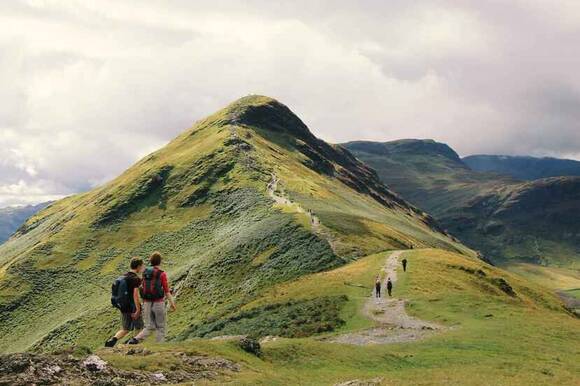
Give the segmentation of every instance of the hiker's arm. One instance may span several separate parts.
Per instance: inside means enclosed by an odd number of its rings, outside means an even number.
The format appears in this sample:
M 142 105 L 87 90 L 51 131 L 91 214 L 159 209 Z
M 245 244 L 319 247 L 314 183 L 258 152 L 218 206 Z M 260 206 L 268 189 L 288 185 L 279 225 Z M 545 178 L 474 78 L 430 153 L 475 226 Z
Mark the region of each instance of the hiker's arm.
M 165 295 L 169 302 L 170 306 L 172 310 L 175 310 L 176 308 L 175 302 L 170 290 L 168 281 L 166 273 L 164 272 L 161 277 L 162 284 Z
M 132 316 L 136 319 L 139 315 L 141 311 L 141 306 L 140 301 L 139 290 L 138 288 L 134 288 L 133 294 L 133 298 L 135 306 L 135 311 Z

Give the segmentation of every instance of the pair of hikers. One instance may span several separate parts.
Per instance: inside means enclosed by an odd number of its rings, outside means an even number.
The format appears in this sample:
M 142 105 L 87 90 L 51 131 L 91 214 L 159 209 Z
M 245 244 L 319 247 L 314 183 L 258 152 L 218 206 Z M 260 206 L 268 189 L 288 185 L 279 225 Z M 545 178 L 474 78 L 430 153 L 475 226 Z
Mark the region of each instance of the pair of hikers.
M 376 275 L 375 286 L 375 297 L 380 299 L 381 295 L 381 280 L 380 275 Z M 393 284 L 390 278 L 387 279 L 386 289 L 387 287 L 388 296 L 391 297 L 392 295 Z M 403 271 L 406 272 L 407 264 L 407 260 L 405 257 L 401 262 L 403 267 Z
M 380 299 L 381 295 L 381 280 L 380 275 L 377 275 L 375 282 L 375 297 Z M 389 298 L 391 295 L 392 297 L 392 290 L 393 286 L 392 282 L 390 278 L 389 279 L 388 277 L 386 286 Z
M 149 259 L 150 267 L 146 268 L 142 259 L 134 256 L 130 262 L 130 271 L 113 282 L 111 302 L 113 306 L 119 309 L 121 316 L 121 329 L 105 343 L 105 347 L 113 347 L 119 340 L 128 335 L 130 331 L 139 331 L 136 335 L 127 341 L 128 344 L 138 344 L 155 331 L 157 342 L 163 342 L 166 334 L 166 323 L 165 300 L 169 302 L 171 310 L 175 311 L 176 307 L 175 302 L 171 293 L 166 273 L 160 269 L 162 258 L 160 252 L 154 252 Z

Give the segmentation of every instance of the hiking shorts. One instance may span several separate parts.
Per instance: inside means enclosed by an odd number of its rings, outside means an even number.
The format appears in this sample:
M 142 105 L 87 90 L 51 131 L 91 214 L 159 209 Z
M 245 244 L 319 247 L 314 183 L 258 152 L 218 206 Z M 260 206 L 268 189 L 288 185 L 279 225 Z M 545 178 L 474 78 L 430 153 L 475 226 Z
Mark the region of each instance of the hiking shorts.
M 144 324 L 143 319 L 141 315 L 139 315 L 138 319 L 134 320 L 132 318 L 131 313 L 121 313 L 121 315 L 122 329 L 128 331 L 141 330 L 144 328 Z

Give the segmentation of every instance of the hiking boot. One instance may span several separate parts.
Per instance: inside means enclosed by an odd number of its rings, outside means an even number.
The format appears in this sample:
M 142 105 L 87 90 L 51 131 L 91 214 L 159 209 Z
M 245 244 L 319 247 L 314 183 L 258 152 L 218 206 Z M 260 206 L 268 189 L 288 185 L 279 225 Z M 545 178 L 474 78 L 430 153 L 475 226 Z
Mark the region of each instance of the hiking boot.
M 135 345 L 141 343 L 135 338 L 131 338 L 131 339 L 127 341 L 127 344 L 131 345 Z
M 114 347 L 118 340 L 116 337 L 112 337 L 112 338 L 105 342 L 105 347 Z

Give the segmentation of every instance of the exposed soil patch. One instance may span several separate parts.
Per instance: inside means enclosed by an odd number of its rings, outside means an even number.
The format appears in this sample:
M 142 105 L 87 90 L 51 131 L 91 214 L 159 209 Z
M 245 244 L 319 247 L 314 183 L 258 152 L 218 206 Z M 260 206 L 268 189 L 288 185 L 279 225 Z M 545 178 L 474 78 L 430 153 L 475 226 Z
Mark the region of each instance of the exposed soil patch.
M 358 345 L 381 344 L 388 344 L 415 341 L 422 339 L 444 329 L 444 327 L 434 323 L 428 322 L 412 317 L 406 313 L 405 306 L 407 300 L 388 297 L 385 291 L 382 298 L 375 298 L 373 293 L 366 302 L 362 311 L 365 316 L 377 323 L 377 327 L 365 330 L 345 334 L 330 338 L 329 341 L 337 343 L 342 343 Z M 386 280 L 390 277 L 393 284 L 396 284 L 397 278 L 397 273 L 398 259 L 404 251 L 395 251 L 388 257 L 385 265 L 382 269 L 384 276 L 383 288 L 386 288 Z

